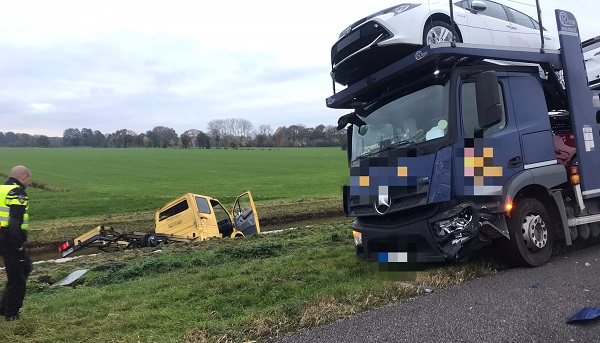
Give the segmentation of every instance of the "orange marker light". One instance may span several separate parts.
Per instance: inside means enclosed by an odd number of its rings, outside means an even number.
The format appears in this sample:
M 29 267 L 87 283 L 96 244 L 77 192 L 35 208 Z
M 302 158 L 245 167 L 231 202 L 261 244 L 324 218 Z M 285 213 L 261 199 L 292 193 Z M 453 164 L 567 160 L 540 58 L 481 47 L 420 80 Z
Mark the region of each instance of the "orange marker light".
M 505 205 L 505 209 L 508 213 L 509 212 L 511 211 L 513 207 L 513 203 L 509 201 L 509 203 L 508 201 Z
M 570 181 L 572 185 L 576 185 L 580 184 L 580 178 L 578 174 L 574 174 L 570 176 Z
M 570 176 L 569 179 L 571 184 L 573 185 L 577 185 L 580 184 L 580 178 L 578 172 L 578 166 L 572 166 L 569 168 L 569 172 Z

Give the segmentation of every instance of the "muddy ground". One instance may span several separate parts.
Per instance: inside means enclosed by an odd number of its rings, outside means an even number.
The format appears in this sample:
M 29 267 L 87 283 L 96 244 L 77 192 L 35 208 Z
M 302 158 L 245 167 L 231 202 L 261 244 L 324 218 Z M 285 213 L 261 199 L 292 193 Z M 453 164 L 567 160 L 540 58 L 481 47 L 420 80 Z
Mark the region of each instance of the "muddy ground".
M 263 208 L 263 210 L 258 209 L 260 221 L 261 231 L 264 232 L 295 227 L 303 227 L 311 225 L 316 225 L 332 221 L 347 220 L 350 224 L 352 219 L 346 218 L 336 202 L 339 199 L 332 199 L 313 201 L 301 199 L 293 202 L 291 206 L 287 203 L 280 205 L 269 205 L 270 209 Z M 65 239 L 60 240 L 53 240 L 49 242 L 43 242 L 32 240 L 28 243 L 28 247 L 29 255 L 33 261 L 56 259 L 61 257 L 58 248 Z M 107 222 L 114 227 L 123 228 L 133 231 L 147 231 L 146 229 L 151 223 L 146 219 L 143 220 L 137 219 L 136 220 L 126 221 L 117 220 L 115 224 L 109 221 Z M 89 254 L 99 252 L 98 248 L 89 248 L 72 255 L 73 256 L 84 254 Z M 96 226 L 96 224 L 91 224 L 90 229 Z M 146 226 L 140 229 L 139 226 Z M 72 239 L 76 237 L 65 238 Z

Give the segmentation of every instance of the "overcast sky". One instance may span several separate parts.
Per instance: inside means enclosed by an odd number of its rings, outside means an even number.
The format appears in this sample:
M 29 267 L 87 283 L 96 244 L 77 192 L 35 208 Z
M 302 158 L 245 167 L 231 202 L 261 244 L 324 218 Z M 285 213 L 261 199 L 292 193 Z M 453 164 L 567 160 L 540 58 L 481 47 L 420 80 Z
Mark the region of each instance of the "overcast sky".
M 188 129 L 206 130 L 207 123 L 213 119 L 242 118 L 251 121 L 255 128 L 265 123 L 274 128 L 298 124 L 313 127 L 320 124 L 334 125 L 342 112 L 326 108 L 324 99 L 332 94 L 330 71 L 330 48 L 344 28 L 360 18 L 384 8 L 398 4 L 403 0 L 342 1 L 195 0 L 20 0 L 3 2 L 0 6 L 0 131 L 61 136 L 66 128 L 90 128 L 108 134 L 124 128 L 141 133 L 160 125 L 174 128 L 179 134 Z M 544 24 L 550 31 L 556 31 L 552 10 L 557 6 L 575 13 L 583 39 L 597 35 L 598 0 L 539 0 L 542 4 Z M 536 17 L 535 7 L 520 4 L 535 4 L 535 0 L 500 1 Z

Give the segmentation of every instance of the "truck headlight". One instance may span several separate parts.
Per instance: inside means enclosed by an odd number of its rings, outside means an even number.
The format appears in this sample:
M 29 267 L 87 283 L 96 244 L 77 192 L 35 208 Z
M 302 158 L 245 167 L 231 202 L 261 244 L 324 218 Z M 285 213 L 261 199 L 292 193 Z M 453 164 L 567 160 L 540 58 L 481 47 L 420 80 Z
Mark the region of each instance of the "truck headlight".
M 434 224 L 434 233 L 437 238 L 443 238 L 456 233 L 462 232 L 466 228 L 470 226 L 473 220 L 473 210 L 471 206 L 465 205 L 463 204 L 458 207 L 452 211 L 448 211 L 453 214 L 445 219 L 438 221 Z

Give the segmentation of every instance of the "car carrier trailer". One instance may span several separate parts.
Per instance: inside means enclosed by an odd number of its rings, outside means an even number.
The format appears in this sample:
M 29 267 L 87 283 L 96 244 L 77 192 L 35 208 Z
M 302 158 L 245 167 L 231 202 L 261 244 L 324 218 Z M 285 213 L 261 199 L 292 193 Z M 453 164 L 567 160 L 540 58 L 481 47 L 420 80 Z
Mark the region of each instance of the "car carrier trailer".
M 494 242 L 513 265 L 541 266 L 550 258 L 554 241 L 560 239 L 571 245 L 572 241 L 600 235 L 600 107 L 600 91 L 590 89 L 583 60 L 582 45 L 576 18 L 569 11 L 555 10 L 560 44 L 560 50 L 530 49 L 463 44 L 454 42 L 429 45 L 369 75 L 326 99 L 329 108 L 354 110 L 339 119 L 338 129 L 347 128 L 350 184 L 343 189 L 344 213 L 355 218 L 352 227 L 357 255 L 370 261 L 429 262 L 460 260 Z M 586 42 L 586 49 L 600 43 L 600 38 Z
M 138 247 L 150 247 L 173 242 L 184 242 L 201 241 L 211 238 L 240 237 L 260 233 L 260 227 L 257 212 L 250 192 L 246 192 L 238 196 L 231 212 L 227 211 L 223 205 L 217 199 L 199 194 L 187 193 L 173 200 L 155 212 L 155 228 L 153 232 L 143 232 L 125 231 L 105 226 L 99 226 L 70 241 L 64 242 L 59 248 L 59 252 L 65 257 L 86 247 L 96 247 L 105 251 Z

